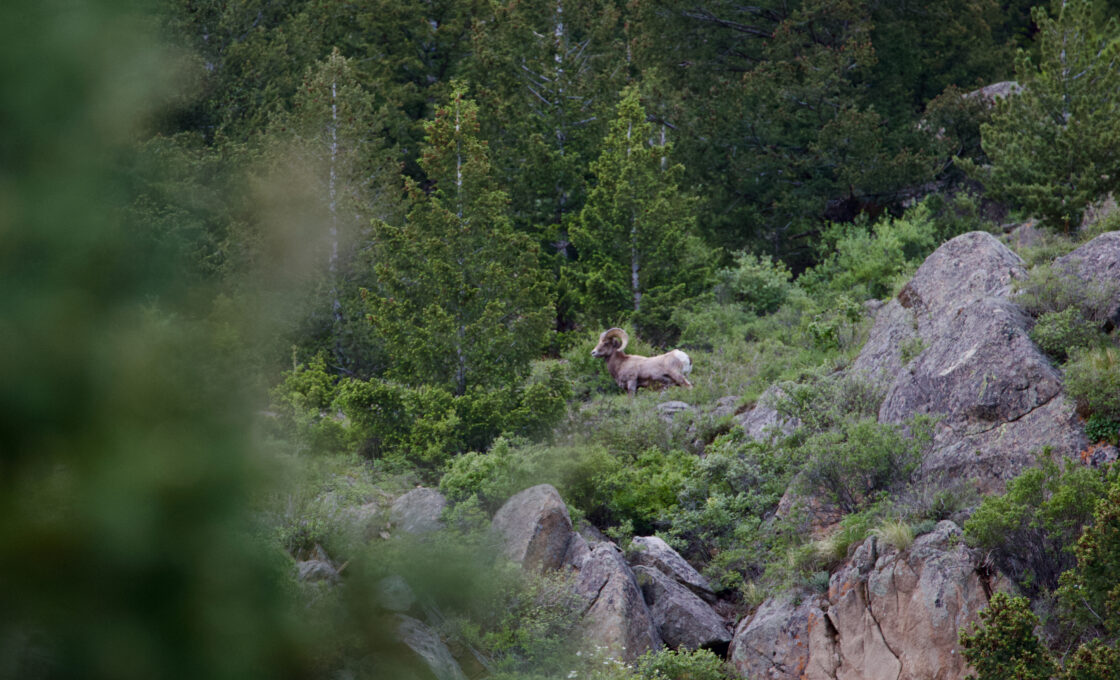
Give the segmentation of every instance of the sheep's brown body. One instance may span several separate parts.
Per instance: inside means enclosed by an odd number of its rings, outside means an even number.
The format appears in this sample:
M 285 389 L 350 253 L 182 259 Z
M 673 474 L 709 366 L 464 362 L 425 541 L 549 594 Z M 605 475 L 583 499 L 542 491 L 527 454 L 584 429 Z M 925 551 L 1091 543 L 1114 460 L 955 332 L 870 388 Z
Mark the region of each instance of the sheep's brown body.
M 630 396 L 634 396 L 638 387 L 663 386 L 674 384 L 690 388 L 693 386 L 684 375 L 691 371 L 691 361 L 687 354 L 678 349 L 653 357 L 628 355 L 623 351 L 628 342 L 628 335 L 621 328 L 612 328 L 601 334 L 598 344 L 591 352 L 592 356 L 605 359 L 610 374 L 620 388 L 626 389 Z

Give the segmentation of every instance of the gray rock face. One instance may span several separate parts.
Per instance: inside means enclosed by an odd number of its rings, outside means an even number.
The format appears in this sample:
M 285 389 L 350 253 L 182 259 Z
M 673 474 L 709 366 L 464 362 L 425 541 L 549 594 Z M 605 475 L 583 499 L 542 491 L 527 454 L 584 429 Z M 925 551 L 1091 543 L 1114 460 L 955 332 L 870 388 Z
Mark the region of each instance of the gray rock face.
M 975 620 L 988 601 L 987 587 L 978 574 L 978 560 L 960 541 L 961 529 L 945 520 L 932 533 L 919 537 L 908 550 L 901 552 L 889 548 L 880 554 L 875 539 L 870 539 L 859 548 L 849 564 L 834 574 L 830 585 L 828 617 L 835 632 L 833 654 L 839 661 L 835 670 L 835 680 L 885 678 L 904 680 L 956 680 L 965 676 L 967 669 L 958 646 L 958 631 Z
M 985 582 L 978 573 L 979 559 L 960 542 L 961 529 L 948 521 L 940 523 L 934 532 L 920 537 L 906 551 L 880 547 L 874 538 L 864 542 L 842 568 L 833 575 L 827 597 L 808 598 L 795 606 L 786 599 L 767 600 L 753 616 L 740 624 L 731 645 L 730 660 L 742 677 L 811 680 L 961 680 L 967 671 L 958 643 L 958 630 L 977 620 L 979 611 L 987 605 L 989 588 L 1001 586 Z
M 1087 296 L 1099 298 L 1102 313 L 1102 327 L 1109 332 L 1120 325 L 1120 230 L 1098 236 L 1069 254 L 1054 261 L 1054 269 L 1072 274 L 1084 282 Z
M 765 601 L 752 616 L 741 621 L 730 644 L 728 660 L 741 678 L 763 678 L 777 680 L 800 680 L 804 678 L 832 678 L 833 660 L 829 653 L 811 654 L 813 648 L 827 649 L 827 643 L 818 638 L 828 638 L 827 618 L 821 607 L 826 605 L 821 597 L 807 598 L 795 605 L 789 595 Z
M 541 572 L 559 568 L 564 562 L 573 533 L 571 521 L 566 506 L 554 487 L 546 484 L 532 487 L 513 496 L 500 508 L 493 518 L 492 527 L 502 538 L 506 556 L 529 570 Z
M 798 422 L 784 419 L 773 407 L 781 392 L 777 386 L 772 385 L 764 391 L 753 408 L 738 415 L 735 419 L 751 438 L 761 441 L 766 440 L 774 433 L 788 435 L 798 426 Z
M 617 546 L 610 543 L 600 543 L 595 546 L 580 572 L 575 589 L 589 605 L 584 615 L 584 633 L 589 643 L 605 647 L 608 653 L 627 662 L 633 661 L 647 651 L 661 648 L 662 642 L 635 578 Z
M 916 414 L 931 414 L 940 417 L 932 448 L 922 463 L 919 475 L 976 479 L 982 492 L 1000 491 L 1007 480 L 1032 463 L 1042 446 L 1050 446 L 1059 454 L 1073 454 L 1085 445 L 1071 407 L 1062 396 L 1060 374 L 1027 336 L 1031 320 L 1009 298 L 1013 281 L 1026 275 L 1019 258 L 990 234 L 975 232 L 952 239 L 928 257 L 897 298 L 880 310 L 874 328 L 852 369 L 876 379 L 886 376 L 891 380 L 879 412 L 880 422 L 899 423 Z
M 412 534 L 424 534 L 440 529 L 443 525 L 440 517 L 448 502 L 436 489 L 418 488 L 404 494 L 393 502 L 390 512 L 390 522 L 394 528 Z
M 918 337 L 916 318 L 895 299 L 892 299 L 878 310 L 873 327 L 863 348 L 850 369 L 853 373 L 878 382 L 890 382 L 903 368 L 903 348 L 908 346 L 917 349 L 922 340 Z
M 468 680 L 448 648 L 434 631 L 420 621 L 404 615 L 397 615 L 399 623 L 398 632 L 399 639 L 414 652 L 428 667 L 437 680 Z
M 919 326 L 940 323 L 968 304 L 990 296 L 1007 298 L 1011 292 L 1012 281 L 1026 277 L 1021 259 L 990 234 L 983 232 L 971 232 L 957 237 L 945 243 L 926 259 L 898 296 L 899 302 L 916 316 Z
M 725 650 L 731 639 L 723 619 L 703 600 L 684 586 L 657 569 L 644 566 L 636 566 L 634 573 L 653 621 L 663 641 L 670 647 L 676 649 L 711 649 L 719 653 Z
M 296 563 L 297 573 L 297 579 L 302 582 L 317 582 L 324 581 L 328 583 L 335 584 L 340 581 L 340 576 L 338 572 L 331 563 L 320 560 L 309 560 Z
M 669 577 L 710 603 L 714 603 L 716 599 L 707 580 L 663 540 L 655 536 L 636 537 L 631 541 L 630 561 L 631 565 L 650 567 Z
M 671 422 L 676 414 L 693 410 L 693 407 L 687 403 L 682 401 L 669 401 L 660 403 L 656 406 L 660 418 L 666 422 Z

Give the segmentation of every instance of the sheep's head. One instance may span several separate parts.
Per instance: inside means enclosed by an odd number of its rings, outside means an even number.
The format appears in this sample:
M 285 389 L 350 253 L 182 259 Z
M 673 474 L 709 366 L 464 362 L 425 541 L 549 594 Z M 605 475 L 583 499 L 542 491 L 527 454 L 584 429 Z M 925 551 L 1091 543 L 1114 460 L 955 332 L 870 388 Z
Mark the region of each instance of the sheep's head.
M 597 346 L 592 350 L 591 355 L 598 358 L 606 358 L 610 356 L 615 352 L 624 350 L 628 342 L 628 335 L 623 329 L 615 327 L 603 332 L 600 337 Z

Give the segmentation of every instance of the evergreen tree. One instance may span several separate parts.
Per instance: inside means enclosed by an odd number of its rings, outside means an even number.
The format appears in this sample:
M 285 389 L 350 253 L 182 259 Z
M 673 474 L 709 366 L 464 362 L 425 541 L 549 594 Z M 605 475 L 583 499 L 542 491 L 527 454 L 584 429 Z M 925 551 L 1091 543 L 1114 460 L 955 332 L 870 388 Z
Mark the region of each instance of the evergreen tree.
M 961 632 L 962 655 L 974 669 L 974 673 L 969 676 L 970 680 L 1050 680 L 1055 670 L 1052 658 L 1033 631 L 1039 624 L 1038 618 L 1031 612 L 1026 598 L 1008 596 L 1004 593 L 996 593 L 991 599 L 987 608 L 980 613 L 981 625 L 972 633 Z
M 1085 207 L 1108 192 L 1120 189 L 1120 24 L 1114 16 L 1102 21 L 1101 6 L 1089 0 L 1070 0 L 1061 4 L 1054 18 L 1040 6 L 1032 11 L 1038 30 L 1038 61 L 1025 51 L 1020 51 L 1016 65 L 1016 77 L 1023 90 L 998 102 L 990 124 L 982 126 L 982 144 L 991 164 L 985 168 L 965 161 L 964 168 L 983 182 L 993 197 L 1010 202 L 1039 217 L 1049 228 L 1067 230 L 1079 227 Z
M 636 87 L 626 89 L 598 158 L 592 165 L 594 185 L 580 214 L 571 227 L 571 238 L 580 258 L 572 273 L 580 307 L 590 319 L 603 323 L 631 315 L 648 337 L 662 336 L 670 330 L 665 326 L 671 308 L 682 300 L 695 295 L 708 285 L 713 259 L 696 234 L 695 200 L 680 190 L 676 184 L 684 168 L 668 164 L 669 145 L 653 145 L 651 141 L 658 140 L 640 102 Z
M 622 11 L 616 0 L 555 0 L 547 3 L 516 1 L 497 8 L 493 24 L 476 34 L 470 77 L 478 84 L 483 136 L 491 142 L 496 174 L 511 193 L 515 227 L 537 235 L 550 253 L 569 255 L 564 219 L 582 206 L 587 169 L 606 130 L 618 93 L 628 73 L 622 66 L 625 56 L 622 34 Z
M 295 167 L 300 181 L 308 182 L 304 189 L 324 229 L 311 248 L 321 253 L 320 303 L 312 307 L 312 337 L 331 352 L 337 369 L 350 373 L 368 373 L 372 368 L 367 328 L 357 295 L 358 287 L 372 285 L 371 274 L 357 257 L 359 248 L 368 242 L 370 220 L 400 221 L 400 174 L 395 162 L 395 150 L 388 148 L 381 136 L 386 114 L 361 84 L 352 63 L 336 48 L 328 57 L 308 68 L 292 103 L 292 109 L 274 118 L 270 132 L 271 163 L 281 166 L 273 171 L 280 175 Z
M 477 105 L 466 97 L 465 86 L 455 86 L 448 105 L 438 108 L 435 119 L 427 125 L 427 140 L 420 161 L 433 190 L 426 194 L 415 181 L 408 185 L 414 200 L 403 228 L 379 220 L 376 225 L 378 287 L 369 294 L 370 319 L 378 336 L 384 341 L 389 362 L 386 376 L 411 384 L 435 384 L 462 396 L 470 387 L 494 388 L 526 374 L 530 360 L 538 354 L 545 343 L 552 315 L 548 285 L 538 267 L 536 246 L 530 238 L 513 230 L 507 212 L 508 197 L 492 180 L 485 144 L 478 137 Z

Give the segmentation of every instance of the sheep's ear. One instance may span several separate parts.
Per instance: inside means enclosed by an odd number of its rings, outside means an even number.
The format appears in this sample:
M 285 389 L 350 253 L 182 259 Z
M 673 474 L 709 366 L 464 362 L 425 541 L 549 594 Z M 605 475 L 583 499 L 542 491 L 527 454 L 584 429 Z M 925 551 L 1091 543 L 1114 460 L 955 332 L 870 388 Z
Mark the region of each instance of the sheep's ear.
M 617 348 L 621 345 L 621 341 L 617 336 L 611 338 L 611 344 L 616 348 Z

